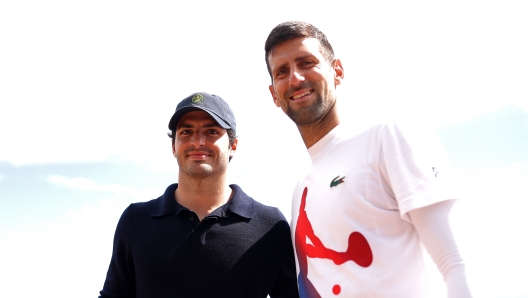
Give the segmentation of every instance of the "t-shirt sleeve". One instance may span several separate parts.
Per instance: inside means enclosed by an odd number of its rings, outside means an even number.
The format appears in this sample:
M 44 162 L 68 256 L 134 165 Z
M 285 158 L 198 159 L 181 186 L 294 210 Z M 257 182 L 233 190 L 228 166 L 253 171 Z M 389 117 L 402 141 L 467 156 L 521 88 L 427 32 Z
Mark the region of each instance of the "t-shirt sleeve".
M 423 128 L 406 125 L 387 124 L 381 133 L 381 154 L 380 159 L 381 171 L 390 188 L 397 203 L 402 219 L 410 222 L 407 213 L 412 210 L 430 205 L 444 200 L 455 199 L 450 184 L 451 172 L 446 153 L 442 144 L 438 138 L 433 132 Z

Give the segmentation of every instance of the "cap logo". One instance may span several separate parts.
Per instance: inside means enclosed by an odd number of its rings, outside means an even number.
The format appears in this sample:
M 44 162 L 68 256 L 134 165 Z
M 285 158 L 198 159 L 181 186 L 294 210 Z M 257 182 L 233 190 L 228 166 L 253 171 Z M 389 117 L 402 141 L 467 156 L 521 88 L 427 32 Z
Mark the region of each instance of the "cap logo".
M 193 104 L 197 104 L 203 102 L 204 100 L 204 96 L 201 94 L 197 94 L 192 97 L 191 101 Z

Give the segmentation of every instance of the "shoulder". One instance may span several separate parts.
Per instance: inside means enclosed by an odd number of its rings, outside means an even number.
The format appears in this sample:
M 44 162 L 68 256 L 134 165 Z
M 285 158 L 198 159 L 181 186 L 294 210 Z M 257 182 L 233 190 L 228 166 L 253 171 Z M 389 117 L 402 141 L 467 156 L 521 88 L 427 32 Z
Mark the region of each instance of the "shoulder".
M 403 121 L 398 122 L 385 123 L 381 136 L 382 143 L 384 143 L 384 147 L 388 148 L 395 146 L 402 148 L 407 148 L 406 151 L 410 151 L 418 153 L 421 152 L 434 155 L 443 156 L 446 154 L 443 145 L 434 130 L 428 125 L 421 123 L 411 123 Z
M 125 210 L 124 212 L 133 213 L 139 213 L 148 212 L 150 213 L 155 204 L 162 199 L 162 197 L 158 197 L 158 198 L 150 200 L 151 201 L 142 202 L 138 202 L 130 204 Z
M 276 207 L 266 205 L 254 200 L 255 209 L 256 213 L 268 218 L 273 219 L 277 221 L 282 221 L 282 220 L 286 221 L 285 217 L 281 211 Z
M 290 243 L 291 235 L 290 225 L 281 211 L 277 207 L 269 206 L 263 204 L 255 200 L 255 212 L 253 217 L 250 222 L 252 222 L 252 226 L 256 228 L 256 230 L 268 235 L 273 239 L 273 243 L 278 243 L 277 248 L 282 247 L 286 243 Z
M 397 118 L 386 118 L 375 122 L 363 123 L 359 126 L 356 122 L 355 126 L 344 125 L 340 125 L 340 133 L 346 144 L 350 142 L 356 144 L 360 142 L 371 147 L 383 149 L 390 149 L 393 147 L 407 147 L 427 150 L 443 148 L 437 135 L 432 127 L 426 123 Z
M 132 224 L 135 222 L 142 222 L 142 219 L 146 219 L 150 218 L 153 209 L 157 201 L 161 200 L 161 196 L 159 198 L 144 202 L 131 203 L 123 212 L 120 219 L 120 223 L 125 224 Z
M 344 143 L 346 144 L 350 142 L 356 143 L 357 142 L 365 142 L 369 143 L 373 141 L 379 140 L 384 132 L 392 123 L 385 121 L 383 122 L 370 122 L 352 123 L 346 122 L 339 124 L 339 126 L 335 128 L 335 134 L 338 138 L 338 143 Z
M 278 241 L 282 241 L 286 239 L 290 239 L 291 235 L 290 226 L 287 220 L 281 211 L 277 207 L 269 206 L 263 204 L 259 202 L 255 201 L 255 215 L 253 219 L 256 225 L 260 226 L 260 230 L 262 228 L 270 233 L 274 234 Z
M 363 121 L 349 122 L 345 121 L 339 125 L 339 134 L 346 136 L 353 136 L 361 134 L 375 134 L 390 133 L 392 134 L 400 132 L 407 133 L 430 133 L 434 131 L 431 125 L 411 119 L 407 119 L 400 117 L 383 117 L 385 118 L 368 121 Z
M 415 120 L 411 119 L 404 119 L 400 117 L 396 118 L 387 119 L 375 125 L 377 131 L 379 131 L 385 135 L 391 135 L 397 137 L 409 138 L 410 139 L 417 138 L 421 138 L 425 136 L 436 136 L 435 132 L 433 128 L 430 124 Z
M 237 203 L 233 204 L 232 208 L 240 213 L 244 213 L 253 219 L 260 220 L 267 222 L 274 223 L 281 221 L 287 222 L 282 212 L 276 207 L 266 205 L 262 203 L 243 192 L 241 188 L 235 184 L 230 185 L 234 189 L 237 199 Z M 250 209 L 252 214 L 248 214 Z

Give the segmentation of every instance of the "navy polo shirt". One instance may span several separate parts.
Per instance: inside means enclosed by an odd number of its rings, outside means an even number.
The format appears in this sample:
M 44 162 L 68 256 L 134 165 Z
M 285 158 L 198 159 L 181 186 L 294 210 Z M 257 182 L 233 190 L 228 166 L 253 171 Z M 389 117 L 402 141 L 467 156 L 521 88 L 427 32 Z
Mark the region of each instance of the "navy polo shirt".
M 177 183 L 169 186 L 161 197 L 151 201 L 131 204 L 122 214 L 115 233 L 113 253 L 103 290 L 100 293 L 102 298 L 133 297 L 144 298 L 183 297 L 245 297 L 299 297 L 297 288 L 294 256 L 289 225 L 281 212 L 276 208 L 263 205 L 245 194 L 237 184 L 230 185 L 234 193 L 230 200 L 200 221 L 194 212 L 177 203 L 174 197 Z

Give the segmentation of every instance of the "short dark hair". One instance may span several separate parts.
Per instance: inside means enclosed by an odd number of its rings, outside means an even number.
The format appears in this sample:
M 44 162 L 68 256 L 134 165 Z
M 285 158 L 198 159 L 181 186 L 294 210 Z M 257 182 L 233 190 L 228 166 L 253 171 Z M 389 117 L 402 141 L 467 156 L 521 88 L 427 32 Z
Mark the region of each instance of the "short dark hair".
M 237 137 L 232 129 L 228 129 L 226 130 L 228 135 L 229 141 L 229 145 L 232 146 L 234 141 Z M 167 133 L 167 134 L 172 140 L 174 143 L 175 137 L 175 130 L 172 131 Z
M 273 77 L 271 73 L 271 69 L 269 63 L 269 55 L 278 44 L 291 39 L 299 37 L 314 38 L 318 40 L 320 45 L 320 52 L 329 64 L 332 64 L 335 59 L 335 55 L 331 45 L 324 33 L 323 33 L 317 28 L 311 24 L 301 21 L 289 21 L 278 24 L 270 33 L 265 43 L 265 59 L 268 71 L 273 81 Z

